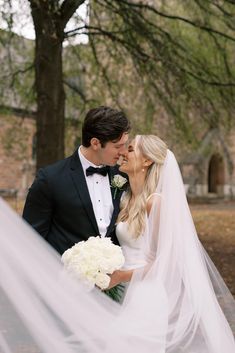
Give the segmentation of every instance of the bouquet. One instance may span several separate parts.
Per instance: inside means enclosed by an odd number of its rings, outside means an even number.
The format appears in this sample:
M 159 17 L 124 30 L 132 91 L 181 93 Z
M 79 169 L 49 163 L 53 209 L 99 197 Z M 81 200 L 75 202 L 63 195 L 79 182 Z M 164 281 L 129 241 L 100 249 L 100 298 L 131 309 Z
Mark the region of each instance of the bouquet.
M 125 260 L 120 246 L 113 244 L 109 237 L 102 237 L 97 236 L 88 238 L 88 240 L 77 243 L 72 247 L 63 253 L 62 257 L 62 261 L 65 267 L 65 269 L 75 277 L 82 281 L 87 287 L 90 290 L 97 286 L 103 290 L 109 287 L 110 279 L 109 273 L 110 274 L 119 269 L 123 266 Z M 121 293 L 120 292 L 123 286 L 117 286 L 107 291 L 107 294 L 115 300 L 117 300 Z

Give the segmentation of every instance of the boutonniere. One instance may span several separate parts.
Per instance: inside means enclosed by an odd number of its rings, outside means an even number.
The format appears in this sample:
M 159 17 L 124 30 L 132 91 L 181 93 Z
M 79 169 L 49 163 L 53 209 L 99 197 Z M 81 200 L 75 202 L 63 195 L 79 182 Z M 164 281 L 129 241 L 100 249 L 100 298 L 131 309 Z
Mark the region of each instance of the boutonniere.
M 111 187 L 114 188 L 115 188 L 114 193 L 114 198 L 115 200 L 116 196 L 118 190 L 122 190 L 122 188 L 127 181 L 128 180 L 119 174 L 118 174 L 114 175 L 114 176 L 111 181 Z

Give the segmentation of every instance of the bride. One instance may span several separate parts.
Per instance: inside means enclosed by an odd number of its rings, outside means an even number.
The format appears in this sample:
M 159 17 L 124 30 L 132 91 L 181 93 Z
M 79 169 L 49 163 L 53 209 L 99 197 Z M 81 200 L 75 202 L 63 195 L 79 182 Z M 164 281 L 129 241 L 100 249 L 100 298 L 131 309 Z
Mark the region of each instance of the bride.
M 235 345 L 231 327 L 234 328 L 235 318 L 235 305 L 232 297 L 198 239 L 186 199 L 183 183 L 177 162 L 173 154 L 158 137 L 150 135 L 138 135 L 130 144 L 121 166 L 120 170 L 128 174 L 130 186 L 123 195 L 117 226 L 117 235 L 125 256 L 125 264 L 123 269 L 111 275 L 110 288 L 121 282 L 128 282 L 122 305 L 113 302 L 97 289 L 87 294 L 82 287 L 72 279 L 63 274 L 59 257 L 39 236 L 32 236 L 32 231 L 26 224 L 1 202 L 0 207 L 0 287 L 0 351 L 5 353 L 22 351 L 27 352 L 102 352 L 119 353 L 123 351 L 130 353 L 184 353 L 235 353 Z

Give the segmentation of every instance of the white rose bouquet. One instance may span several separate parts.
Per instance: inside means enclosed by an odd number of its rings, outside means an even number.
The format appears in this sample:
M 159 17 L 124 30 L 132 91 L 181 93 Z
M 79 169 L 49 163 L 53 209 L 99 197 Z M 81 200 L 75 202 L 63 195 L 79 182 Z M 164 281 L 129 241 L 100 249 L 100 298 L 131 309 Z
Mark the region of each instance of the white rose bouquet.
M 98 236 L 88 238 L 88 240 L 77 243 L 72 247 L 63 253 L 62 260 L 67 271 L 87 285 L 90 290 L 96 285 L 103 290 L 109 286 L 110 280 L 109 274 L 111 274 L 116 270 L 120 269 L 123 265 L 125 260 L 120 246 L 113 244 L 109 237 L 102 238 Z M 107 293 L 112 297 L 111 293 Z

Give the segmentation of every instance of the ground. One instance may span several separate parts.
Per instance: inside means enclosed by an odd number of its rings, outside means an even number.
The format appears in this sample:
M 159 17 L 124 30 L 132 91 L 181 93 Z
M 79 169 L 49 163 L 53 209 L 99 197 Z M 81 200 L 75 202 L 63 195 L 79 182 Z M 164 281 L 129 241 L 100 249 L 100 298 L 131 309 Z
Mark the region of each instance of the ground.
M 190 205 L 193 217 L 199 237 L 209 255 L 219 271 L 235 298 L 235 202 L 220 202 L 222 201 L 211 204 L 198 204 Z

